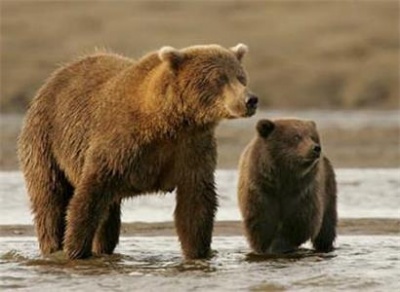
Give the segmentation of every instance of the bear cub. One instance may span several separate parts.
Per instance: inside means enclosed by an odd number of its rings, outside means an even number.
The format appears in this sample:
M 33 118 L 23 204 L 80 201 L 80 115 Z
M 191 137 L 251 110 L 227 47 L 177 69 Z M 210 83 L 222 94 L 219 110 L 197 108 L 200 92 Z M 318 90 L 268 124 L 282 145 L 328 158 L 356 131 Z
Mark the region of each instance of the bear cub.
M 320 141 L 315 122 L 295 119 L 287 119 L 269 120 L 263 119 L 256 124 L 257 135 L 244 150 L 240 158 L 238 194 L 240 209 L 243 219 L 246 236 L 253 251 L 260 254 L 271 253 L 284 253 L 292 251 L 311 238 L 314 249 L 321 252 L 328 252 L 333 250 L 333 245 L 336 235 L 337 216 L 336 195 L 337 190 L 334 170 L 328 158 L 323 154 Z

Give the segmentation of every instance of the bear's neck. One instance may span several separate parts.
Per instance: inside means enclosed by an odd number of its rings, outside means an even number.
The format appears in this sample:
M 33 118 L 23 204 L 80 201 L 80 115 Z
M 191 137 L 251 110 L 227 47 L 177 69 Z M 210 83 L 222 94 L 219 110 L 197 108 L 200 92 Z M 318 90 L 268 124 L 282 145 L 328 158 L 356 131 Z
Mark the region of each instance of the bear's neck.
M 189 103 L 187 99 L 180 94 L 173 73 L 167 68 L 168 64 L 165 64 L 160 61 L 156 53 L 151 53 L 128 68 L 120 77 L 115 86 L 124 86 L 124 97 L 130 100 L 124 103 L 130 105 L 128 110 L 136 115 L 140 115 L 140 119 L 144 121 L 152 131 L 148 131 L 153 135 L 159 137 L 160 135 L 173 136 L 186 131 L 195 131 L 214 130 L 218 122 L 208 117 L 206 112 L 199 112 L 195 105 Z

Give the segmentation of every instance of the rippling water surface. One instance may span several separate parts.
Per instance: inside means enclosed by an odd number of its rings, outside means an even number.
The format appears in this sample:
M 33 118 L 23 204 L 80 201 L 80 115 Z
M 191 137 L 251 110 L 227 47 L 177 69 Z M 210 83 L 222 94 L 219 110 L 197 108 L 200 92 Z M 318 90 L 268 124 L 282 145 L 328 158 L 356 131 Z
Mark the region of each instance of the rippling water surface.
M 229 237 L 215 236 L 212 247 L 216 252 L 210 260 L 183 262 L 179 244 L 176 237 L 122 237 L 115 255 L 111 256 L 80 261 L 67 261 L 63 253 L 58 253 L 46 258 L 40 255 L 36 239 L 31 237 L 0 237 L 0 290 L 39 291 L 238 291 L 335 291 L 339 290 L 392 291 L 400 291 L 400 236 L 339 236 L 336 244 L 338 248 L 334 252 L 327 254 L 315 254 L 307 247 L 285 258 L 262 257 L 249 254 L 249 249 L 243 237 L 233 236 Z M 400 210 L 400 169 L 336 169 L 339 191 L 339 202 L 338 207 L 340 217 L 381 217 L 399 218 Z M 28 201 L 20 172 L 0 172 L 0 224 L 32 224 Z M 141 221 L 154 222 L 171 220 L 175 203 L 174 193 L 163 196 L 148 196 L 127 200 L 123 207 L 123 222 Z M 240 220 L 236 196 L 237 172 L 232 170 L 218 170 L 216 176 L 218 192 L 220 196 L 220 205 L 217 220 Z
M 202 261 L 182 261 L 179 245 L 175 237 L 124 237 L 113 256 L 69 262 L 61 252 L 44 259 L 39 255 L 36 240 L 32 238 L 1 238 L 0 253 L 0 287 L 3 291 L 18 288 L 22 291 L 174 291 L 236 291 L 240 290 L 255 291 L 285 290 L 308 291 L 360 290 L 371 291 L 400 291 L 399 238 L 392 236 L 343 236 L 338 239 L 338 249 L 328 254 L 317 254 L 305 249 L 285 258 L 270 258 L 251 255 L 243 237 L 214 237 L 213 248 L 217 251 L 211 259 Z

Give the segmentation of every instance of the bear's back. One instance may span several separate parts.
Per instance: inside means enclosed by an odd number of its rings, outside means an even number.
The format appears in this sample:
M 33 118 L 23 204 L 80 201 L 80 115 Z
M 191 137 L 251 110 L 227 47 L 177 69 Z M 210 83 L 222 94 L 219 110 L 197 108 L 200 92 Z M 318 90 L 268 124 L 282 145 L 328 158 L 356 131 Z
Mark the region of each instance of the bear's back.
M 75 180 L 73 176 L 80 172 L 69 169 L 75 168 L 80 169 L 83 164 L 85 152 L 88 147 L 88 135 L 92 126 L 93 113 L 99 105 L 98 100 L 104 97 L 99 91 L 103 89 L 109 81 L 134 63 L 131 59 L 108 53 L 97 53 L 82 58 L 64 66 L 54 72 L 40 90 L 34 99 L 26 117 L 25 128 L 20 138 L 22 144 L 27 144 L 30 140 L 45 139 L 52 149 L 52 154 L 57 160 L 60 166 L 70 174 L 68 179 Z
M 76 61 L 66 65 L 55 71 L 44 85 L 36 98 L 41 98 L 41 96 L 46 96 L 51 99 L 56 99 L 60 100 L 65 99 L 71 99 L 77 97 L 83 98 L 99 88 L 103 84 L 115 76 L 134 63 L 132 60 L 115 54 L 103 53 L 98 53 L 81 58 Z
M 134 63 L 132 60 L 115 54 L 107 53 L 98 53 L 81 58 L 64 66 L 54 72 L 40 90 L 34 99 L 27 116 L 28 122 L 31 116 L 40 117 L 42 122 L 47 121 L 51 124 L 52 133 L 62 140 L 69 136 L 68 130 L 71 131 L 72 138 L 76 139 L 76 125 L 80 125 L 82 133 L 85 133 L 88 129 L 93 111 L 101 104 L 97 101 L 104 98 L 104 94 L 98 93 L 105 88 L 108 82 Z M 53 141 L 57 141 L 57 137 L 53 137 Z

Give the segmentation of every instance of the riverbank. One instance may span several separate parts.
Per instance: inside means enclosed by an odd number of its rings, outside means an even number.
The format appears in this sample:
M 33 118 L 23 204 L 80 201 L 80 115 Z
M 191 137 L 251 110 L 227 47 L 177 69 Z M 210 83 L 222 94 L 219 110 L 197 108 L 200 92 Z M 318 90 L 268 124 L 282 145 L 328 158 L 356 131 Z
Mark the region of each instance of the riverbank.
M 391 218 L 343 218 L 339 220 L 338 227 L 338 235 L 383 235 L 400 236 L 400 220 Z M 154 237 L 155 236 L 176 236 L 176 234 L 173 222 L 157 222 L 153 223 L 141 222 L 137 222 L 133 223 L 122 223 L 121 236 L 125 237 L 138 236 Z M 244 235 L 241 223 L 240 221 L 216 221 L 213 236 L 237 236 Z M 35 234 L 33 225 L 0 225 L 0 237 L 20 237 L 35 236 Z
M 314 120 L 317 124 L 322 142 L 323 150 L 332 162 L 335 168 L 400 168 L 400 110 L 373 111 L 375 110 L 334 111 L 312 110 L 307 111 L 301 110 L 272 110 L 261 110 L 252 118 L 224 121 L 217 128 L 216 133 L 218 149 L 218 169 L 236 169 L 240 155 L 244 148 L 255 135 L 255 125 L 258 119 L 267 118 L 294 117 Z M 22 124 L 23 116 L 18 114 L 1 114 L 0 119 L 0 170 L 18 170 L 18 162 L 16 154 L 16 142 Z

